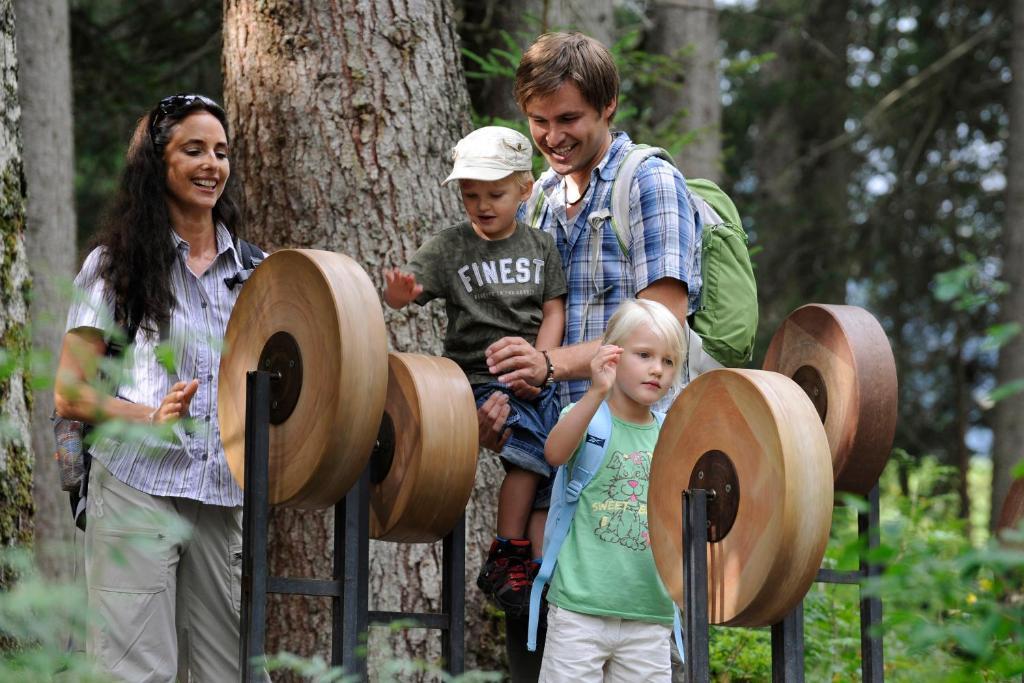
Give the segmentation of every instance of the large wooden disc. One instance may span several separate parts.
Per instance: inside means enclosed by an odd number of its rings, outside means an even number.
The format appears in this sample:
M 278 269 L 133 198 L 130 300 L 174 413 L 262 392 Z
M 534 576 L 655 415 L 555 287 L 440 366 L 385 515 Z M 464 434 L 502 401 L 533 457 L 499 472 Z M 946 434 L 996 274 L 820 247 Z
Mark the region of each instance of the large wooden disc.
M 474 485 L 478 447 L 478 429 L 476 407 L 471 387 L 463 371 L 450 359 L 407 353 L 391 353 L 388 358 L 389 374 L 384 420 L 381 431 L 381 445 L 371 464 L 370 538 L 402 542 L 433 542 L 446 535 L 464 512 Z
M 357 263 L 345 255 L 319 250 L 280 250 L 267 258 L 244 285 L 228 324 L 220 370 L 219 410 L 221 434 L 231 471 L 239 485 L 244 487 L 244 438 L 246 373 L 272 356 L 279 360 L 269 368 L 281 370 L 283 379 L 272 381 L 272 423 L 270 427 L 269 480 L 270 502 L 289 507 L 313 509 L 331 506 L 343 497 L 365 469 L 376 437 L 387 386 L 387 341 L 380 301 L 369 277 Z
M 835 489 L 865 495 L 874 487 L 889 457 L 894 437 L 897 415 L 897 380 L 895 362 L 887 337 L 878 321 L 864 309 L 855 306 L 808 304 L 790 314 L 773 337 L 762 367 L 791 377 L 808 393 L 824 424 L 832 454 Z
M 793 380 L 773 372 L 721 369 L 697 377 L 682 393 L 668 412 L 652 459 L 648 515 L 652 552 L 662 581 L 677 604 L 684 606 L 682 563 L 682 492 L 689 488 L 714 488 L 717 498 L 724 497 L 735 515 L 726 529 L 709 504 L 709 520 L 721 539 L 707 544 L 709 623 L 742 626 L 766 626 L 780 621 L 806 594 L 819 568 L 828 541 L 833 503 L 831 459 L 825 431 L 808 397 Z M 729 468 L 718 468 L 718 482 L 708 487 L 703 476 L 709 459 L 727 459 L 736 476 L 728 492 L 722 484 L 721 473 Z

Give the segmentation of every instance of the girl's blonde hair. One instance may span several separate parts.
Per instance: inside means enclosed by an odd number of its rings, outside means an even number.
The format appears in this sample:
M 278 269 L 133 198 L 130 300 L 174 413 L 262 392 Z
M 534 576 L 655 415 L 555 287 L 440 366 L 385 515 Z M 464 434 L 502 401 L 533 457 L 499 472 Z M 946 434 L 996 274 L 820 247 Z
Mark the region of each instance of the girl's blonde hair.
M 639 327 L 645 325 L 669 346 L 670 353 L 675 361 L 675 374 L 673 380 L 673 387 L 677 386 L 683 381 L 685 364 L 688 353 L 687 334 L 680 322 L 672 312 L 662 304 L 648 299 L 632 299 L 622 302 L 609 321 L 603 339 L 603 343 L 621 346 L 630 335 Z

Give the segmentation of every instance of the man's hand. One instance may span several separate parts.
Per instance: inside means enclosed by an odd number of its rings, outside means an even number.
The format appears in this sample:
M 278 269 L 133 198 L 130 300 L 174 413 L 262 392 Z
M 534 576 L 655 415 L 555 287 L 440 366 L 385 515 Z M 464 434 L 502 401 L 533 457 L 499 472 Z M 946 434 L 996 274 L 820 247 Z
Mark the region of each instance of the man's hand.
M 488 366 L 492 375 L 496 375 L 499 382 L 512 386 L 515 392 L 517 382 L 521 382 L 537 387 L 543 385 L 547 375 L 547 363 L 543 354 L 525 340 L 518 337 L 505 337 L 490 345 L 485 352 Z
M 479 442 L 481 446 L 496 452 L 500 452 L 511 434 L 511 430 L 505 428 L 510 409 L 507 394 L 497 391 L 490 395 L 478 409 Z
M 383 295 L 384 302 L 393 309 L 400 309 L 416 299 L 423 291 L 423 286 L 417 284 L 414 275 L 405 273 L 396 268 L 384 270 L 386 286 Z
M 541 394 L 543 388 L 527 384 L 524 382 L 520 381 L 510 384 L 509 388 L 517 398 L 522 400 L 531 401 Z

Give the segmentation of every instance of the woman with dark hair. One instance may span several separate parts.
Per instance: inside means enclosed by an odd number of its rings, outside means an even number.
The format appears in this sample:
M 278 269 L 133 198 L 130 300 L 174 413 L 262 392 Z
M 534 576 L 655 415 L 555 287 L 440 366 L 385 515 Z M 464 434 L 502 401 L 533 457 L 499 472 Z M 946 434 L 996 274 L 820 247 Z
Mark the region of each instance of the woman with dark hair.
M 230 173 L 226 115 L 219 105 L 200 94 L 167 97 L 137 123 L 128 151 L 125 169 L 107 223 L 75 280 L 79 295 L 69 313 L 55 388 L 58 415 L 98 426 L 89 476 L 85 557 L 89 604 L 94 620 L 87 637 L 87 649 L 109 676 L 125 681 L 238 681 L 242 493 L 228 469 L 218 427 L 216 396 L 221 342 L 235 300 L 244 259 L 233 233 L 239 216 L 227 188 Z M 122 375 L 111 369 L 110 355 L 125 360 Z

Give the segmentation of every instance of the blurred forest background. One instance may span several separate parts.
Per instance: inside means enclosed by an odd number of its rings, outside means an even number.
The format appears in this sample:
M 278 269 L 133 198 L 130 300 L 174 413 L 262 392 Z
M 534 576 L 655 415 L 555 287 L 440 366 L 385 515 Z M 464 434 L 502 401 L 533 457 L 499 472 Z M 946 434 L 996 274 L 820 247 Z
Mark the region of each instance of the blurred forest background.
M 1024 350 L 1020 333 L 1024 315 L 1024 88 L 1013 81 L 1014 58 L 1024 70 L 1024 12 L 1022 0 L 721 0 L 436 0 L 444 19 L 453 23 L 459 42 L 450 67 L 464 82 L 473 125 L 495 122 L 526 128 L 511 96 L 512 75 L 521 52 L 542 30 L 579 29 L 612 45 L 624 79 L 616 124 L 635 140 L 669 148 L 686 176 L 714 178 L 731 195 L 743 216 L 758 279 L 761 321 L 752 367 L 759 367 L 769 339 L 788 313 L 807 302 L 846 303 L 865 307 L 880 320 L 892 343 L 899 373 L 899 417 L 894 452 L 883 488 L 891 513 L 918 520 L 928 517 L 926 498 L 937 500 L 957 540 L 943 546 L 957 558 L 984 547 L 1015 476 L 1024 476 Z M 0 0 L 5 20 L 13 8 L 18 41 L 34 28 L 21 23 L 37 7 L 46 7 L 44 35 L 59 37 L 55 47 L 44 41 L 31 56 L 18 44 L 25 167 L 30 167 L 33 149 L 60 150 L 73 164 L 73 199 L 58 228 L 77 231 L 64 237 L 33 236 L 30 176 L 26 246 L 31 254 L 35 240 L 47 279 L 73 276 L 116 185 L 130 131 L 138 117 L 168 93 L 205 92 L 238 113 L 223 75 L 234 58 L 224 38 L 226 17 L 239 17 L 247 3 L 197 0 Z M 67 535 L 64 502 L 47 503 L 37 483 L 35 529 L 43 539 Z M 38 472 L 47 472 L 45 390 L 32 407 Z M 55 112 L 74 138 L 30 141 L 29 123 Z M 267 1 L 259 11 L 285 33 L 301 7 Z M 30 71 L 52 53 L 70 55 L 70 72 L 64 77 Z M 31 538 L 31 513 L 1 530 L 8 545 Z M 284 235 L 262 226 L 263 246 L 289 245 Z M 60 306 L 34 319 L 61 326 Z M 480 651 L 475 662 L 492 667 L 500 654 Z M 265 107 L 258 87 L 245 95 L 254 108 Z M 470 130 L 469 118 L 450 122 L 458 136 Z M 32 508 L 13 488 L 0 496 Z M 405 180 L 434 188 L 439 179 L 432 176 Z M 256 182 L 235 165 L 236 183 Z M 413 32 L 405 46 L 434 38 Z M 927 542 L 921 555 L 942 555 Z
M 900 413 L 896 445 L 914 457 L 930 455 L 965 472 L 971 455 L 992 455 L 994 399 L 1020 390 L 1022 383 L 997 377 L 998 348 L 1018 331 L 1020 321 L 1002 306 L 1010 277 L 1003 263 L 1011 237 L 1007 214 L 1011 22 L 1009 2 L 883 1 L 676 3 L 638 0 L 509 3 L 465 0 L 456 4 L 468 88 L 477 124 L 498 119 L 524 127 L 511 95 L 511 77 L 520 52 L 542 29 L 576 27 L 614 45 L 624 73 L 622 104 L 615 123 L 637 140 L 669 147 L 687 176 L 715 178 L 739 205 L 755 256 L 762 315 L 754 368 L 782 318 L 808 301 L 864 305 L 882 322 L 892 342 L 900 377 Z M 75 162 L 75 197 L 80 255 L 101 218 L 118 176 L 128 135 L 137 117 L 165 93 L 197 90 L 223 102 L 221 67 L 221 8 L 210 1 L 70 1 Z M 704 100 L 720 101 L 720 119 L 707 112 Z M 699 24 L 699 42 L 687 38 L 687 24 Z M 698 163 L 689 162 L 694 147 L 701 148 Z

